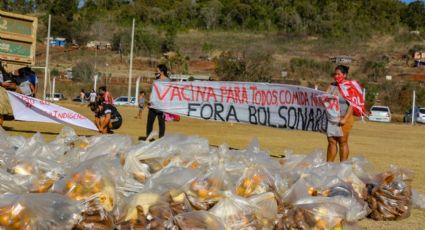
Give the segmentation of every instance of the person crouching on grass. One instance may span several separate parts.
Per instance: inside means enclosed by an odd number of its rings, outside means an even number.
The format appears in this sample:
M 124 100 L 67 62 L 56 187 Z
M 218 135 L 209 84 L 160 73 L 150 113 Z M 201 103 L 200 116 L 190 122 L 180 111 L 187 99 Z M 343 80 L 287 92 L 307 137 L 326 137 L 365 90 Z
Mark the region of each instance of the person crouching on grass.
M 120 128 L 122 124 L 122 117 L 118 111 L 113 105 L 96 102 L 88 104 L 91 110 L 91 111 L 95 113 L 95 123 L 100 133 L 105 134 L 109 133 L 113 133 L 112 129 L 113 130 Z

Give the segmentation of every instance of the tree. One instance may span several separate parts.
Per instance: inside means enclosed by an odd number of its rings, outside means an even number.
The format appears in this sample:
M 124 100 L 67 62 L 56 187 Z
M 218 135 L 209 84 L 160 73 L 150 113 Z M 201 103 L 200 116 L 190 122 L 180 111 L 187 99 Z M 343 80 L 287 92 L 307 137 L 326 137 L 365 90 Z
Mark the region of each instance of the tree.
M 203 8 L 202 6 L 200 14 L 202 15 L 205 25 L 207 30 L 209 30 L 213 28 L 217 25 L 219 17 L 221 16 L 221 10 L 223 6 L 220 1 L 216 0 L 212 0 L 208 2 L 207 3 Z
M 402 15 L 402 21 L 408 25 L 411 29 L 417 29 L 425 26 L 425 3 L 422 1 L 417 0 L 417 1 L 410 3 L 404 11 Z
M 73 80 L 76 81 L 90 82 L 95 72 L 94 67 L 92 63 L 86 60 L 78 62 L 72 69 L 73 75 Z

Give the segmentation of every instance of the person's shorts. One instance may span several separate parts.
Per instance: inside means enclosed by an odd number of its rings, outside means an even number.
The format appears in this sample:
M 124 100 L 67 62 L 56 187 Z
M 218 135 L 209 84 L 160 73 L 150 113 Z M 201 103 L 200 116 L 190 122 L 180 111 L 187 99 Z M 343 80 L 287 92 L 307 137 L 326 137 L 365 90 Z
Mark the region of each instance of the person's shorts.
M 121 127 L 122 123 L 122 119 L 118 119 L 114 121 L 110 124 L 112 125 L 111 129 L 119 129 Z

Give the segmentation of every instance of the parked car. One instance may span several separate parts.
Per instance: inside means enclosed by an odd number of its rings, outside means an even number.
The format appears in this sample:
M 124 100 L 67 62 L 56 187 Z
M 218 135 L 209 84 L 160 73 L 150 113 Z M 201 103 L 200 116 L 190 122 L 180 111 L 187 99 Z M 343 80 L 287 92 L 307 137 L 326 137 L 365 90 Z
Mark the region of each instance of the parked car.
M 131 97 L 131 100 L 129 104 L 128 100 L 128 97 L 126 96 L 121 96 L 114 99 L 114 105 L 135 105 L 135 97 Z
M 51 94 L 46 94 L 46 100 L 53 101 L 58 101 L 65 100 L 65 98 L 63 94 L 61 93 L 54 93 L 53 97 L 52 98 Z
M 416 108 L 415 111 L 415 122 L 420 123 L 421 123 L 425 124 L 425 108 Z M 403 118 L 403 122 L 407 123 L 411 123 L 412 119 L 412 109 L 411 109 L 407 112 L 406 112 Z
M 81 100 L 80 96 L 77 96 L 71 100 L 74 102 L 81 102 Z
M 389 107 L 387 106 L 372 106 L 370 109 L 370 114 L 368 118 L 370 121 L 383 122 L 391 122 L 391 111 Z

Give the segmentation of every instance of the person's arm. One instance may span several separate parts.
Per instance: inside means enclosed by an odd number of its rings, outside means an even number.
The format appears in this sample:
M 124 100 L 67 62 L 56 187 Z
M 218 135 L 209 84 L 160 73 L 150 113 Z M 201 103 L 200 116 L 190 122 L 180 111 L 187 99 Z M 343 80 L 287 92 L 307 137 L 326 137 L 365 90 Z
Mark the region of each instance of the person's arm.
M 7 89 L 16 90 L 17 86 L 17 84 L 13 82 L 2 82 L 0 86 L 1 86 Z
M 99 130 L 100 132 L 100 118 L 96 116 L 95 119 L 95 124 L 96 126 Z
M 100 130 L 104 133 L 106 133 L 107 129 L 107 128 L 109 125 L 109 123 L 111 119 L 111 115 L 112 114 L 109 113 L 105 114 L 105 115 L 101 121 L 100 128 Z
M 349 105 L 349 106 L 346 113 L 345 114 L 340 121 L 340 124 L 343 125 L 347 122 L 347 119 L 350 118 L 348 117 L 352 115 L 353 110 L 351 105 Z

